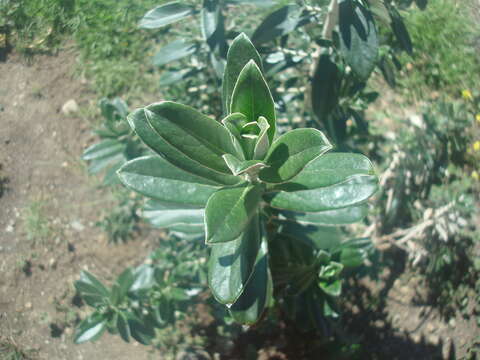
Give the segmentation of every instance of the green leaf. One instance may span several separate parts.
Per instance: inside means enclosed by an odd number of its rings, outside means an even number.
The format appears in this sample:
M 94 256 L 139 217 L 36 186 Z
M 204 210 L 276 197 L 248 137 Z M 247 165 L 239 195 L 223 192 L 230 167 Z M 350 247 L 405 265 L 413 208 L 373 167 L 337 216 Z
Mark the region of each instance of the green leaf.
M 236 187 L 223 188 L 214 193 L 208 200 L 205 211 L 206 243 L 209 244 L 221 243 L 235 240 L 246 228 L 259 205 L 263 189 L 262 184 L 251 184 L 245 183 Z
M 323 212 L 304 212 L 284 211 L 280 211 L 276 218 L 280 220 L 292 221 L 304 225 L 323 225 L 338 226 L 345 225 L 361 221 L 368 213 L 368 204 L 361 204 L 359 205 L 340 209 L 321 211 Z
M 413 47 L 412 42 L 410 36 L 401 16 L 397 10 L 393 6 L 389 6 L 389 11 L 391 18 L 391 27 L 394 34 L 398 41 L 401 46 L 408 54 L 413 55 Z
M 272 303 L 273 287 L 273 283 L 268 265 L 267 250 L 267 244 L 264 240 L 258 254 L 257 261 L 253 273 L 241 295 L 229 309 L 231 316 L 238 322 L 245 325 L 252 325 L 258 322 L 268 305 Z
M 240 73 L 247 63 L 251 60 L 253 60 L 261 70 L 262 68 L 262 62 L 260 56 L 248 37 L 244 33 L 240 33 L 233 41 L 229 48 L 227 55 L 227 62 L 225 70 L 222 88 L 223 94 L 222 98 L 224 103 L 225 112 L 229 115 L 232 111 L 230 109 L 232 95 L 236 83 Z
M 352 69 L 355 74 L 362 80 L 367 80 L 374 68 L 377 60 L 379 47 L 376 27 L 372 16 L 369 10 L 364 7 L 359 1 L 353 0 L 339 0 L 339 21 L 340 43 L 340 51 L 345 61 Z
M 127 294 L 133 283 L 135 279 L 134 274 L 131 268 L 127 268 L 117 277 L 116 282 L 118 284 L 119 288 L 119 295 L 122 300 Z
M 276 4 L 276 0 L 228 0 L 227 3 L 234 4 L 242 4 L 244 3 L 251 4 L 262 7 L 268 7 Z
M 184 225 L 199 225 L 203 226 L 204 222 L 204 209 L 193 206 L 187 206 L 168 203 L 153 200 L 149 200 L 146 204 L 143 211 L 143 217 L 145 218 L 156 227 L 163 228 L 171 226 L 183 224 Z
M 227 46 L 225 35 L 224 21 L 220 5 L 218 0 L 204 0 L 201 12 L 201 26 L 202 34 L 207 43 L 212 51 L 212 52 L 219 48 L 221 56 L 225 56 L 225 53 Z M 221 74 L 223 77 L 223 70 Z
M 319 281 L 318 285 L 322 291 L 328 295 L 335 297 L 337 297 L 341 295 L 342 289 L 342 283 L 340 279 L 337 279 L 336 281 L 330 282 Z
M 254 150 L 253 159 L 262 160 L 267 154 L 270 147 L 270 142 L 268 136 L 268 131 L 270 127 L 267 119 L 262 116 L 258 120 L 258 125 L 260 129 L 260 133 L 258 135 L 257 141 L 255 145 Z
M 169 162 L 178 167 L 189 172 L 206 178 L 225 185 L 231 185 L 238 183 L 238 179 L 230 174 L 219 172 L 201 164 L 195 159 L 190 158 L 189 156 L 178 149 L 172 144 L 164 140 L 156 131 L 152 126 L 147 119 L 147 113 L 150 114 L 152 112 L 146 109 L 138 109 L 130 114 L 127 118 L 131 126 L 143 142 L 154 151 L 166 158 Z M 210 153 L 211 156 L 217 156 Z M 208 120 L 215 121 L 210 119 Z
M 299 5 L 291 4 L 292 5 L 287 5 L 273 12 L 266 17 L 254 32 L 252 36 L 252 42 L 257 46 L 275 39 L 275 38 L 283 36 L 294 30 L 298 26 L 302 19 L 302 9 Z
M 154 198 L 161 201 L 175 204 L 204 206 L 212 194 L 219 189 L 220 185 L 210 180 L 194 175 L 174 166 L 164 159 L 158 156 L 144 156 L 128 162 L 118 171 L 118 175 L 122 183 L 129 188 L 146 196 Z
M 128 321 L 124 314 L 120 312 L 118 312 L 117 317 L 116 327 L 121 337 L 125 342 L 129 342 L 130 338 L 130 328 L 128 322 Z
M 270 205 L 276 208 L 301 212 L 317 212 L 343 208 L 360 204 L 365 201 L 377 191 L 378 187 L 378 180 L 376 176 L 370 175 L 358 175 L 353 176 L 342 182 L 328 186 L 321 186 L 308 188 L 308 190 L 301 190 L 289 192 L 282 191 L 274 194 L 269 197 Z
M 173 71 L 163 71 L 160 77 L 159 82 L 161 87 L 162 87 L 174 84 L 179 82 L 183 80 L 191 74 L 193 72 L 189 69 L 181 69 L 183 70 Z
M 93 341 L 97 339 L 102 335 L 106 328 L 107 318 L 97 312 L 95 312 L 82 321 L 77 327 L 74 336 L 74 341 L 77 345 L 83 343 L 87 341 Z
M 265 163 L 271 167 L 263 169 L 260 173 L 260 180 L 270 183 L 283 183 L 293 178 L 310 162 L 332 148 L 332 146 L 326 137 L 317 129 L 295 129 L 286 133 L 274 141 L 265 159 Z
M 315 115 L 319 121 L 325 123 L 330 113 L 338 106 L 340 85 L 342 79 L 342 75 L 338 69 L 336 64 L 331 59 L 328 49 L 322 50 L 316 66 L 312 81 L 312 108 Z
M 232 94 L 230 110 L 233 113 L 237 112 L 245 115 L 248 122 L 256 122 L 261 115 L 266 118 L 270 127 L 268 130 L 268 138 L 272 143 L 275 135 L 275 111 L 273 99 L 267 84 L 260 69 L 254 60 L 250 60 L 241 71 L 239 75 Z
M 170 62 L 175 61 L 187 56 L 194 54 L 198 50 L 198 46 L 194 43 L 181 40 L 176 40 L 161 48 L 155 55 L 153 58 L 153 64 L 160 67 Z
M 154 285 L 155 281 L 154 274 L 154 269 L 150 266 L 146 264 L 141 265 L 135 269 L 134 277 L 134 281 L 130 288 L 130 292 L 137 292 L 143 290 L 148 290 Z
M 346 248 L 341 251 L 340 256 L 340 262 L 346 267 L 351 267 L 349 268 L 357 267 L 363 264 L 363 263 L 366 258 L 367 253 L 364 249 L 350 248 Z
M 79 280 L 75 281 L 74 285 L 76 289 L 85 300 L 88 298 L 89 305 L 93 306 L 105 303 L 110 296 L 110 292 L 94 275 L 86 271 L 82 271 Z
M 285 223 L 280 230 L 282 236 L 293 239 L 298 242 L 301 242 L 315 249 L 331 252 L 339 246 L 342 242 L 342 236 L 339 228 L 335 227 L 316 226 L 308 225 L 302 225 L 298 223 Z M 312 252 L 302 255 L 306 258 L 311 259 Z
M 318 157 L 307 165 L 301 172 L 288 183 L 276 185 L 272 188 L 275 190 L 281 190 L 290 191 L 303 190 L 334 185 L 342 182 L 353 176 L 362 175 L 375 175 L 373 166 L 370 160 L 365 156 L 360 154 L 346 153 L 329 153 Z
M 139 320 L 132 316 L 128 317 L 128 323 L 130 330 L 131 335 L 135 340 L 144 345 L 150 345 L 152 340 L 155 335 L 154 329 L 148 326 L 146 323 Z
M 259 160 L 248 160 L 242 161 L 238 159 L 232 155 L 228 154 L 223 155 L 224 160 L 232 172 L 233 175 L 237 176 L 241 175 L 246 174 L 251 178 L 256 176 L 261 169 L 262 169 L 268 166 Z
M 171 24 L 180 20 L 188 16 L 193 13 L 193 9 L 191 7 L 181 3 L 182 2 L 171 2 L 166 4 L 158 6 L 151 10 L 146 13 L 139 23 L 139 28 L 150 29 L 154 29 L 162 27 Z
M 248 122 L 246 116 L 240 113 L 232 113 L 226 117 L 221 121 L 222 123 L 230 134 L 232 138 L 232 142 L 237 150 L 237 154 L 241 154 L 238 158 L 242 160 L 245 159 L 245 155 L 244 142 L 245 142 L 241 135 L 241 128 Z
M 115 139 L 107 139 L 102 141 L 91 146 L 85 150 L 82 156 L 82 160 L 88 161 L 103 158 L 112 157 L 123 152 L 125 149 L 125 144 Z
M 243 291 L 252 273 L 261 243 L 261 238 L 259 222 L 259 216 L 255 215 L 250 222 L 242 234 L 236 239 L 229 242 L 212 245 L 208 268 L 208 282 L 213 294 L 217 301 L 223 304 L 230 304 L 236 301 Z
M 167 144 L 172 146 L 187 157 L 215 171 L 228 174 L 231 172 L 220 157 L 225 153 L 236 154 L 236 150 L 234 147 L 228 132 L 220 123 L 202 114 L 190 107 L 172 102 L 165 101 L 160 103 L 149 105 L 144 109 L 148 122 L 159 136 L 159 140 Z

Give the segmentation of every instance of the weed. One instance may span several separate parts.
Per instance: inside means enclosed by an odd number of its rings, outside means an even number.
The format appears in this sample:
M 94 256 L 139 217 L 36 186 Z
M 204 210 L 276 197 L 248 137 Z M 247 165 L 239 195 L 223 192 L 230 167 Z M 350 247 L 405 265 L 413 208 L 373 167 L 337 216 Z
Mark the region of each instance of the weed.
M 13 338 L 9 337 L 0 337 L 0 360 L 32 360 L 36 358 L 35 354 L 37 350 L 27 349 L 28 350 L 23 349 L 17 344 Z
M 35 200 L 28 205 L 24 211 L 22 215 L 26 234 L 28 240 L 35 242 L 40 241 L 44 241 L 49 238 L 52 234 L 53 230 L 48 218 L 45 213 L 45 203 L 41 200 Z

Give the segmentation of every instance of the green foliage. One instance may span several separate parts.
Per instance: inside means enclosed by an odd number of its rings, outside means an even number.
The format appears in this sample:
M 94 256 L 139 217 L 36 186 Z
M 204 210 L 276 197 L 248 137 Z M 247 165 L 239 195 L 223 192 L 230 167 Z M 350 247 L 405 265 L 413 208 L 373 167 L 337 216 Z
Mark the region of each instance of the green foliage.
M 28 349 L 26 350 L 24 349 L 15 342 L 13 338 L 3 337 L 5 336 L 0 336 L 0 358 L 3 360 L 32 360 L 37 359 L 37 351 Z
M 48 51 L 53 46 L 58 45 L 61 34 L 71 31 L 75 28 L 75 24 L 73 20 L 74 12 L 74 0 L 27 0 L 23 1 L 3 0 L 0 3 L 0 35 L 7 36 L 7 40 L 23 53 L 32 53 L 38 51 Z
M 406 22 L 415 47 L 411 69 L 402 80 L 403 87 L 408 90 L 407 95 L 423 98 L 427 88 L 439 90 L 452 96 L 458 96 L 463 89 L 470 89 L 475 87 L 475 79 L 471 74 L 477 74 L 480 70 L 480 66 L 476 57 L 479 47 L 477 35 L 479 31 L 479 27 L 468 14 L 470 6 L 476 6 L 471 2 L 460 3 L 444 0 L 431 0 L 425 11 L 412 11 L 407 13 Z
M 209 285 L 218 301 L 228 305 L 231 315 L 238 321 L 249 324 L 257 322 L 266 308 L 273 304 L 273 285 L 267 257 L 277 230 L 266 231 L 266 225 L 272 222 L 270 214 L 276 212 L 276 208 L 292 211 L 315 212 L 342 209 L 361 204 L 377 190 L 376 180 L 371 164 L 359 155 L 339 154 L 344 160 L 345 172 L 318 176 L 316 172 L 323 172 L 322 154 L 332 147 L 320 131 L 312 129 L 299 129 L 288 132 L 271 142 L 275 135 L 275 116 L 271 95 L 255 62 L 242 56 L 236 56 L 236 52 L 248 47 L 252 49 L 249 53 L 255 54 L 254 47 L 245 35 L 240 35 L 235 41 L 243 45 L 230 48 L 226 70 L 243 68 L 238 74 L 232 93 L 228 119 L 238 112 L 237 120 L 217 122 L 186 106 L 166 101 L 140 109 L 129 115 L 129 122 L 142 140 L 161 156 L 141 158 L 129 162 L 119 170 L 120 179 L 129 188 L 168 204 L 176 204 L 179 215 L 183 209 L 188 217 L 192 206 L 205 207 L 205 224 L 206 242 L 213 247 L 209 265 Z M 312 248 L 307 265 L 309 279 L 318 276 L 328 282 L 320 282 L 323 292 L 313 291 L 311 296 L 318 297 L 325 293 L 330 296 L 339 296 L 339 284 L 329 284 L 330 272 L 320 266 L 334 267 L 334 263 L 325 262 L 325 256 L 315 257 L 316 250 Z M 268 151 L 262 151 L 252 166 L 253 155 L 249 148 L 256 148 L 261 140 Z M 238 165 L 243 161 L 247 162 L 242 171 L 238 171 Z M 220 173 L 229 183 L 218 183 Z M 175 225 L 180 220 L 176 217 L 171 225 Z M 349 216 L 344 216 L 342 220 L 348 222 Z
M 199 295 L 204 289 L 206 275 L 203 264 L 206 260 L 206 255 L 198 243 L 172 236 L 162 242 L 162 247 L 150 255 L 148 261 L 134 269 L 128 268 L 120 274 L 110 287 L 106 286 L 90 273 L 83 271 L 79 280 L 75 282 L 75 287 L 78 293 L 87 304 L 96 310 L 79 324 L 74 336 L 75 342 L 79 343 L 97 340 L 105 330 L 118 335 L 127 342 L 133 339 L 143 344 L 150 344 L 155 338 L 155 329 L 163 329 L 186 317 L 190 306 L 201 300 Z
M 35 200 L 30 203 L 23 211 L 22 216 L 24 224 L 24 228 L 26 233 L 27 239 L 34 242 L 47 240 L 50 235 L 51 235 L 53 230 L 50 221 L 46 215 L 45 210 L 46 202 L 41 200 Z

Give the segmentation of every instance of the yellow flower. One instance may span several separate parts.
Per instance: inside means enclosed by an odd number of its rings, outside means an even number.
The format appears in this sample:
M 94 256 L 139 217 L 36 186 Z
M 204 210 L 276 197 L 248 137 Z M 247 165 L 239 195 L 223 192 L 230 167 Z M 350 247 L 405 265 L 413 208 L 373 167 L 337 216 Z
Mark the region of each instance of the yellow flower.
M 467 100 L 473 100 L 473 97 L 471 91 L 467 89 L 466 89 L 462 91 L 462 97 Z
M 480 177 L 477 171 L 474 170 L 471 174 L 471 177 L 475 180 L 479 180 L 480 178 Z
M 480 124 L 480 113 L 479 113 L 477 114 L 476 114 L 475 118 L 477 122 L 479 122 Z
M 474 141 L 473 147 L 474 151 L 480 151 L 480 141 L 476 141 L 475 143 Z

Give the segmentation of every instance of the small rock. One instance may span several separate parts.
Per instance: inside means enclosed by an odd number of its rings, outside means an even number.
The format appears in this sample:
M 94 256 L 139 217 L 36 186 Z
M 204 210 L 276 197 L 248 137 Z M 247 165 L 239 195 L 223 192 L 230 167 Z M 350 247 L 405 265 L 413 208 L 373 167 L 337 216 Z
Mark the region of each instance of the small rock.
M 79 108 L 77 102 L 73 99 L 69 99 L 62 107 L 62 112 L 66 115 L 72 114 L 78 112 Z
M 73 230 L 80 232 L 84 230 L 85 228 L 85 227 L 80 221 L 76 220 L 75 220 L 70 223 L 70 224 Z
M 8 233 L 13 233 L 14 229 L 14 228 L 13 224 L 8 224 L 5 230 Z
M 456 324 L 456 320 L 453 318 L 451 318 L 448 323 L 450 327 L 455 328 Z
M 52 257 L 49 261 L 49 266 L 52 268 L 56 268 L 57 264 L 56 260 L 53 258 Z
M 29 310 L 30 309 L 31 309 L 33 305 L 32 304 L 31 302 L 27 302 L 25 305 L 25 309 Z
M 419 334 L 416 334 L 412 335 L 412 340 L 416 343 L 420 343 L 421 339 L 421 335 Z

